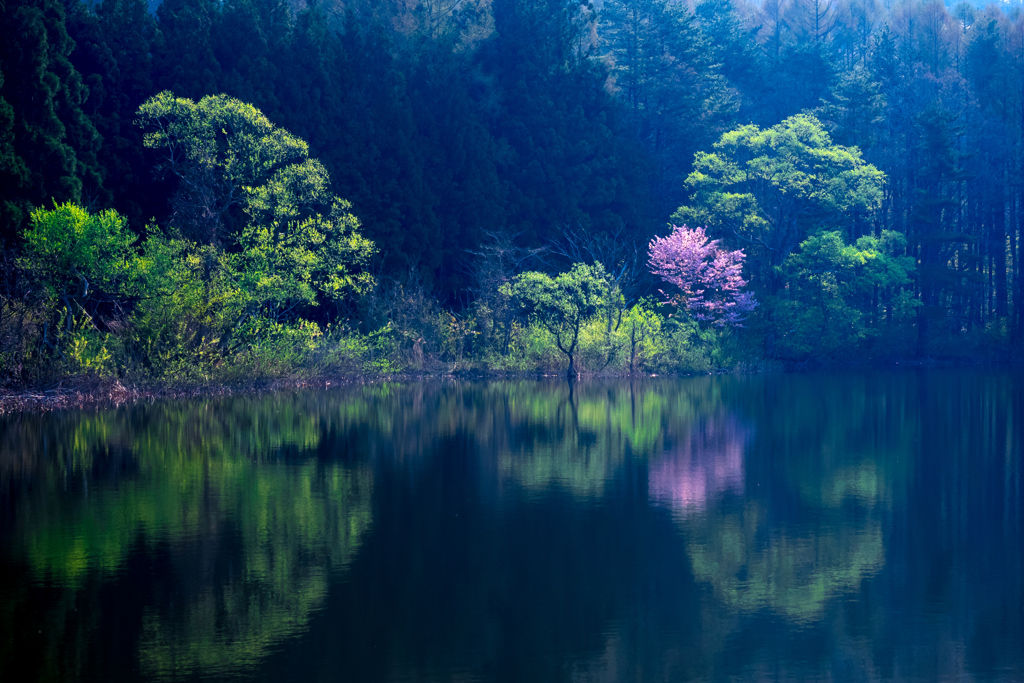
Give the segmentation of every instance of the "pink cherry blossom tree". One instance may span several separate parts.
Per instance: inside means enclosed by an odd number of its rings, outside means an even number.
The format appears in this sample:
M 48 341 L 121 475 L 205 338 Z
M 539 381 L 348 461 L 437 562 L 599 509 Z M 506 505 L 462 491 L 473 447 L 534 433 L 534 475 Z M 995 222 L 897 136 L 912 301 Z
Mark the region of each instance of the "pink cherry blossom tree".
M 721 248 L 719 240 L 709 240 L 704 228 L 691 228 L 684 226 L 673 226 L 673 232 L 665 237 L 655 237 L 649 244 L 648 262 L 651 272 L 682 291 L 670 298 L 670 303 L 685 306 L 697 320 L 710 323 L 716 326 L 738 326 L 757 305 L 752 293 L 739 291 L 748 283 L 742 277 L 742 268 L 745 256 L 742 250 L 731 251 Z

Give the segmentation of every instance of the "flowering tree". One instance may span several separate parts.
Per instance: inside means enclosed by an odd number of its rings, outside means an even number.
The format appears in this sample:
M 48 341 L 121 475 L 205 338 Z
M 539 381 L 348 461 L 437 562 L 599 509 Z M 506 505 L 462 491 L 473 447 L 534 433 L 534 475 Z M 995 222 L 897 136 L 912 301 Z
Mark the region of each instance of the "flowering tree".
M 742 277 L 741 272 L 745 256 L 743 250 L 727 251 L 719 246 L 720 240 L 709 240 L 703 228 L 690 228 L 684 226 L 673 226 L 673 232 L 665 237 L 656 237 L 650 242 L 648 263 L 652 273 L 683 291 L 671 298 L 671 303 L 683 305 L 699 320 L 719 326 L 729 325 L 738 326 L 757 305 L 751 293 L 739 291 L 748 283 Z

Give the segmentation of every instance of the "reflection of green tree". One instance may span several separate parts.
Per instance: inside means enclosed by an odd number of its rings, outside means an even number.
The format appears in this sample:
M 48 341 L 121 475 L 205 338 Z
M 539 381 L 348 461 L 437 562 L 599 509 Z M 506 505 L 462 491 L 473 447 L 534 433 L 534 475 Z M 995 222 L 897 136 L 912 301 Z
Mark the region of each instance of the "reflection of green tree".
M 655 452 L 664 440 L 685 431 L 694 420 L 721 403 L 721 386 L 708 378 L 698 378 L 680 383 L 632 382 L 628 384 L 594 382 L 577 385 L 571 396 L 567 384 L 548 385 L 547 391 L 538 391 L 536 387 L 525 387 L 527 391 L 514 393 L 509 403 L 511 416 L 520 438 L 510 442 L 508 450 L 500 452 L 498 463 L 500 476 L 530 489 L 545 489 L 555 484 L 581 496 L 599 496 L 628 456 L 645 457 Z M 522 434 L 531 434 L 535 438 L 522 438 Z
M 373 482 L 370 473 L 308 463 L 298 466 L 256 468 L 243 466 L 226 473 L 217 495 L 240 533 L 242 567 L 226 581 L 208 583 L 180 612 L 166 615 L 152 609 L 147 615 L 141 648 L 142 667 L 146 673 L 183 675 L 220 669 L 233 672 L 255 665 L 270 647 L 287 637 L 301 632 L 326 595 L 330 570 L 342 568 L 350 562 L 370 521 L 369 492 Z
M 712 508 L 689 524 L 689 550 L 695 578 L 712 586 L 715 597 L 742 613 L 768 609 L 798 622 L 821 618 L 830 597 L 858 588 L 862 580 L 878 571 L 886 559 L 881 519 L 891 511 L 895 490 L 907 477 L 908 459 L 898 455 L 909 452 L 918 429 L 913 419 L 903 419 L 909 407 L 900 393 L 873 391 L 871 378 L 850 375 L 820 387 L 814 392 L 790 393 L 791 379 L 766 380 L 764 393 L 751 392 L 747 412 L 760 427 L 752 456 L 748 456 L 748 501 L 741 511 Z M 800 520 L 821 520 L 813 529 L 786 519 L 784 510 L 800 509 Z M 769 482 L 760 495 L 750 487 Z
M 34 480 L 31 491 L 21 502 L 13 552 L 24 559 L 37 580 L 78 592 L 121 569 L 133 548 L 141 544 L 153 552 L 166 547 L 181 571 L 193 578 L 182 587 L 187 596 L 173 614 L 158 607 L 148 609 L 141 641 L 141 662 L 146 673 L 189 675 L 214 665 L 233 670 L 252 665 L 276 642 L 301 630 L 326 594 L 329 572 L 348 566 L 371 522 L 372 470 L 319 461 L 314 452 L 326 430 L 349 421 L 345 414 L 310 398 L 283 396 L 170 404 L 153 409 L 79 414 L 74 421 L 58 415 L 42 431 L 48 446 L 45 457 L 22 454 L 17 474 L 0 471 L 0 478 Z M 213 572 L 205 565 L 230 557 L 228 571 Z M 98 473 L 106 467 L 124 471 L 108 481 Z
M 827 528 L 801 534 L 782 528 L 772 528 L 767 521 L 764 509 L 755 503 L 749 503 L 742 511 L 710 516 L 690 541 L 689 550 L 695 578 L 712 586 L 716 597 L 733 609 L 743 612 L 753 612 L 767 608 L 794 621 L 807 622 L 820 617 L 829 599 L 842 592 L 857 589 L 863 579 L 878 571 L 884 561 L 884 548 L 880 521 L 870 518 L 856 528 Z
M 349 395 L 342 408 L 347 427 L 368 435 L 360 445 L 368 454 L 395 463 L 411 463 L 432 452 L 439 439 L 470 437 L 487 467 L 495 467 L 500 480 L 538 491 L 556 485 L 582 496 L 598 495 L 628 456 L 644 458 L 660 449 L 665 439 L 686 430 L 695 419 L 721 407 L 725 388 L 735 383 L 732 378 L 701 377 L 680 381 L 638 380 L 630 382 L 592 380 L 578 383 L 571 394 L 565 381 L 511 381 L 507 382 L 382 384 L 358 388 Z M 387 438 L 368 438 L 381 433 Z
M 786 455 L 783 463 L 773 459 L 773 476 L 784 478 L 786 486 L 808 504 L 834 508 L 841 500 L 865 499 L 869 504 L 891 505 L 894 488 L 906 481 L 913 462 L 905 456 L 921 436 L 916 396 L 902 377 L 878 374 L 832 375 L 827 382 L 818 382 L 813 392 L 804 391 L 805 385 L 790 378 L 760 380 L 765 386 L 761 403 L 747 409 L 759 426 L 759 440 L 763 451 Z
M 328 590 L 330 571 L 344 567 L 355 554 L 371 523 L 372 468 L 416 468 L 450 439 L 467 440 L 479 460 L 482 485 L 546 491 L 556 487 L 585 498 L 605 494 L 607 484 L 631 458 L 647 459 L 710 411 L 719 411 L 734 379 L 709 377 L 683 381 L 581 382 L 570 395 L 565 382 L 448 383 L 382 384 L 329 391 L 165 403 L 128 409 L 74 412 L 7 421 L 0 430 L 0 495 L 17 489 L 17 516 L 4 531 L 11 534 L 11 551 L 29 570 L 31 582 L 63 587 L 72 597 L 45 620 L 75 625 L 48 631 L 53 652 L 68 652 L 58 678 L 76 678 L 97 624 L 71 618 L 75 603 L 123 574 L 134 556 L 170 558 L 173 579 L 147 575 L 149 595 L 140 636 L 140 663 L 145 673 L 186 677 L 258 662 L 260 655 L 303 629 Z M 358 465 L 338 464 L 341 454 L 357 454 Z

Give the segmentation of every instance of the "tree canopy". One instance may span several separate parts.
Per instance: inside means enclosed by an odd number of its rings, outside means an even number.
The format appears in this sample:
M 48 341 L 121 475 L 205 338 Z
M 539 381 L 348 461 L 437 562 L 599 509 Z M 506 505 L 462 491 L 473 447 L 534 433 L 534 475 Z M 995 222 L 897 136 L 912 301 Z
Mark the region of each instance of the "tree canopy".
M 159 321 L 166 339 L 220 339 L 210 364 L 229 358 L 251 324 L 283 339 L 297 330 L 359 330 L 361 352 L 381 367 L 399 367 L 420 356 L 520 369 L 564 361 L 537 318 L 515 319 L 499 286 L 523 270 L 543 271 L 553 280 L 579 262 L 599 261 L 617 278 L 598 316 L 581 327 L 577 367 L 619 368 L 629 310 L 660 317 L 663 368 L 706 368 L 748 356 L 797 363 L 982 354 L 1001 358 L 1020 352 L 1024 337 L 1022 208 L 1024 31 L 1020 13 L 1005 6 L 946 8 L 942 4 L 637 0 L 567 3 L 557 0 L 349 1 L 344 12 L 275 0 L 164 0 L 152 12 L 145 0 L 30 0 L 0 5 L 0 24 L 11 28 L 0 46 L 0 328 L 6 378 L 65 362 L 49 351 L 57 310 L 44 277 L 67 292 L 82 291 L 78 275 L 47 271 L 27 241 L 34 211 L 74 205 L 98 221 L 112 208 L 134 238 L 134 277 L 181 299 L 182 336 L 146 298 L 123 295 L 117 320 L 107 288 L 88 278 L 97 334 L 113 334 L 108 350 L 130 337 L 125 321 Z M 643 269 L 645 246 L 671 224 L 697 226 L 726 253 L 744 252 L 740 276 L 758 302 L 739 331 L 701 324 L 698 310 L 653 304 L 660 276 Z M 488 239 L 531 255 L 485 287 L 480 277 Z M 615 244 L 615 254 L 586 254 L 565 245 L 572 233 L 588 244 Z M 129 366 L 150 353 L 127 341 L 120 347 Z M 820 330 L 846 330 L 833 339 Z
M 568 359 L 568 375 L 574 378 L 576 374 L 575 360 L 582 327 L 588 320 L 596 315 L 608 291 L 607 273 L 600 264 L 589 265 L 577 262 L 570 270 L 553 277 L 540 272 L 530 272 L 522 273 L 505 286 L 505 290 L 518 307 L 521 316 L 538 321 L 553 336 L 556 346 Z
M 673 218 L 682 222 L 708 226 L 715 235 L 732 235 L 759 255 L 755 272 L 759 280 L 774 289 L 774 271 L 805 238 L 822 230 L 839 228 L 850 234 L 867 223 L 871 213 L 881 206 L 884 174 L 874 166 L 864 162 L 859 148 L 835 145 L 819 121 L 811 115 L 800 113 L 766 130 L 754 125 L 742 126 L 723 135 L 710 152 L 701 152 L 696 155 L 692 172 L 686 182 L 692 193 L 692 202 L 679 208 Z

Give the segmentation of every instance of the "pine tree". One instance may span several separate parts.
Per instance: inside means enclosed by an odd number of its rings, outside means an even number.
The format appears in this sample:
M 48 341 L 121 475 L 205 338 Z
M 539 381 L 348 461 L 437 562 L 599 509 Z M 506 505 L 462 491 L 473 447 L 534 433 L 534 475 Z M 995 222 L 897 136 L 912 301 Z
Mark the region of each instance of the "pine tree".
M 89 92 L 68 58 L 75 46 L 66 29 L 64 10 L 58 0 L 29 0 L 0 3 L 0 25 L 4 26 L 5 39 L 0 42 L 0 73 L 3 79 L 0 90 L 0 125 L 11 132 L 3 138 L 11 141 L 0 150 L 0 204 L 4 209 L 0 224 L 0 236 L 11 239 L 27 218 L 30 209 L 57 201 L 81 201 L 95 197 L 103 184 L 97 157 L 100 139 L 95 127 L 82 110 Z

